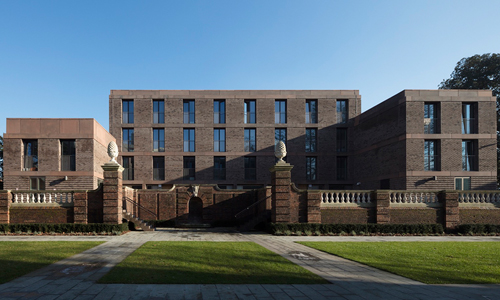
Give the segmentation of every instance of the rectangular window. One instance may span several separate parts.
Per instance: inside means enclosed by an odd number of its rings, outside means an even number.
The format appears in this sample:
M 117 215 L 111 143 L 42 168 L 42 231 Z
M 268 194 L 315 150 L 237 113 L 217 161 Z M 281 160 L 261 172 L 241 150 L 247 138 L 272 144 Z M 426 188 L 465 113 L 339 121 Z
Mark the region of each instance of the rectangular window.
M 287 115 L 286 114 L 286 100 L 276 100 L 275 103 L 275 123 L 280 124 L 286 124 L 287 120 L 286 119 Z
M 183 120 L 185 124 L 190 124 L 195 123 L 195 101 L 193 100 L 184 100 L 183 103 Z
M 285 145 L 286 147 L 287 143 L 287 130 L 282 128 L 281 129 L 277 128 L 276 130 L 275 128 L 275 148 L 279 141 L 282 141 Z
M 306 100 L 306 113 L 305 117 L 306 123 L 313 124 L 317 123 L 317 100 Z
M 195 152 L 195 129 L 184 129 L 184 152 Z
M 153 123 L 157 124 L 161 124 L 165 123 L 164 116 L 165 118 L 164 105 L 164 100 L 153 100 Z
M 225 118 L 225 100 L 214 100 L 214 124 L 224 124 L 226 123 Z
M 123 142 L 122 151 L 125 152 L 133 152 L 134 150 L 134 129 L 123 129 Z
M 347 178 L 347 157 L 342 156 L 338 156 L 337 159 L 337 180 L 346 180 Z
M 256 129 L 250 129 L 246 128 L 245 130 L 244 128 L 244 151 L 247 152 L 255 152 L 256 150 Z
M 318 179 L 316 177 L 317 171 L 316 173 L 317 167 L 317 158 L 315 157 L 306 157 L 306 180 L 314 180 Z
M 153 156 L 153 180 L 165 180 L 165 157 L 161 156 Z
M 462 170 L 465 171 L 478 171 L 478 166 L 477 145 L 477 140 L 463 140 L 462 143 Z
M 30 190 L 45 190 L 45 177 L 30 177 Z
M 245 180 L 256 180 L 256 157 L 244 157 L 244 162 L 245 176 Z
M 193 156 L 188 156 L 183 158 L 183 180 L 195 180 L 195 157 Z
M 244 105 L 244 123 L 247 124 L 255 124 L 256 122 L 256 101 L 254 100 L 245 100 Z
M 75 140 L 62 140 L 60 141 L 61 147 L 61 171 L 76 171 L 76 144 Z
M 477 103 L 463 103 L 462 106 L 462 134 L 473 134 L 478 133 L 477 118 Z
M 308 128 L 306 129 L 305 146 L 305 152 L 316 152 L 317 150 L 317 129 L 313 128 Z
M 435 140 L 425 140 L 424 143 L 424 170 L 427 171 L 437 171 L 440 169 L 439 162 L 439 142 Z
M 215 180 L 226 180 L 226 157 L 216 157 L 218 156 L 214 157 L 214 176 L 213 176 Z
M 337 123 L 347 123 L 348 119 L 347 100 L 337 100 L 336 103 L 336 111 Z
M 134 104 L 133 100 L 123 100 L 122 103 L 122 122 L 126 124 L 129 124 L 134 123 Z
M 225 146 L 226 145 L 225 138 L 225 129 L 214 129 L 214 152 L 224 152 L 226 151 Z
M 455 178 L 455 190 L 471 190 L 471 178 L 469 177 L 459 177 Z
M 36 140 L 23 140 L 24 153 L 23 164 L 23 170 L 26 171 L 37 171 L 38 169 L 38 141 Z
M 164 129 L 153 129 L 153 152 L 165 152 L 165 138 Z
M 337 152 L 347 152 L 347 128 L 337 128 L 336 131 L 336 142 Z
M 439 133 L 439 124 L 440 126 L 439 117 L 439 103 L 424 103 L 424 133 L 427 134 L 434 134 Z
M 122 162 L 124 170 L 123 173 L 123 180 L 134 180 L 134 157 L 132 156 L 129 157 L 125 156 L 123 157 L 122 158 Z

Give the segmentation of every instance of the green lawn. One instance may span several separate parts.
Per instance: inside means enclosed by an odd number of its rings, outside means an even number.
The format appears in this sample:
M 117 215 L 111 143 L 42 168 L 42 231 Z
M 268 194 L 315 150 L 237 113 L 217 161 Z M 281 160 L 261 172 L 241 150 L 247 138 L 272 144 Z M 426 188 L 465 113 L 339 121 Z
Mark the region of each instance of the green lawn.
M 500 284 L 500 242 L 299 242 L 304 245 L 332 254 L 352 260 L 422 282 L 432 284 Z
M 114 268 L 99 281 L 99 283 L 140 283 L 173 284 L 262 284 L 270 283 L 277 284 L 296 284 L 300 283 L 309 284 L 318 283 L 323 284 L 328 282 L 322 278 L 268 250 L 263 247 L 251 242 L 194 242 L 147 242 Z
M 0 242 L 0 284 L 4 283 L 31 272 L 91 248 L 103 243 L 103 242 L 52 242 Z

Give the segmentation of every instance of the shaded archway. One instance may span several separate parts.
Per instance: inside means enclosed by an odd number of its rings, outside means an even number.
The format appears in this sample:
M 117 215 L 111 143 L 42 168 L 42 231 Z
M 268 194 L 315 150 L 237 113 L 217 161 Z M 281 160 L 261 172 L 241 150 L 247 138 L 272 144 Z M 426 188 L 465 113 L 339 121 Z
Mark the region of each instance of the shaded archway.
M 188 222 L 191 224 L 199 224 L 203 223 L 203 201 L 198 197 L 194 197 L 189 200 L 188 209 Z

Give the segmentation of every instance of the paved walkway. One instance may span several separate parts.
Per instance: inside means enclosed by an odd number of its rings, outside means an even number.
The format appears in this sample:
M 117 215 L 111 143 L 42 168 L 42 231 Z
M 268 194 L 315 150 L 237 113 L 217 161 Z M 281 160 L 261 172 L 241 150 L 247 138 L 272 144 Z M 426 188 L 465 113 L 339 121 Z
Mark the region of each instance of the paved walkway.
M 0 285 L 0 299 L 211 299 L 353 299 L 467 299 L 500 300 L 500 285 L 428 285 L 369 267 L 331 255 L 294 243 L 294 241 L 464 241 L 500 241 L 500 237 L 312 237 L 277 237 L 264 234 L 242 234 L 226 230 L 198 230 L 164 229 L 153 232 L 131 232 L 121 236 L 0 236 L 0 241 L 42 240 L 49 241 L 61 240 L 74 241 L 106 241 L 106 243 L 4 284 Z M 261 245 L 329 280 L 333 284 L 315 285 L 261 285 L 257 284 L 241 285 L 209 284 L 179 285 L 100 284 L 94 283 L 114 266 L 147 241 L 252 241 Z

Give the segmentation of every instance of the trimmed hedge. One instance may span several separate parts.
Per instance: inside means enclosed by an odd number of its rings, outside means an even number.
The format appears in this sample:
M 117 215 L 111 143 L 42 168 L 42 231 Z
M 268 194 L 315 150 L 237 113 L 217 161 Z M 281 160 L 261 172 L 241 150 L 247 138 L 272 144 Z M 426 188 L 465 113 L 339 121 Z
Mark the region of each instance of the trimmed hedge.
M 462 224 L 464 225 L 459 225 L 457 228 L 457 232 L 463 234 L 489 234 L 500 233 L 500 225 L 488 224 Z
M 0 224 L 0 232 L 11 232 L 9 233 L 24 232 L 59 233 L 94 232 L 98 233 L 105 232 L 119 232 L 128 231 L 128 223 L 118 224 L 104 224 L 100 223 L 84 224 L 64 223 L 66 224 L 36 224 Z
M 273 234 L 280 235 L 291 233 L 298 235 L 307 234 L 335 235 L 344 234 L 441 234 L 445 233 L 441 224 L 329 224 L 307 223 L 271 223 L 269 226 L 269 232 Z

